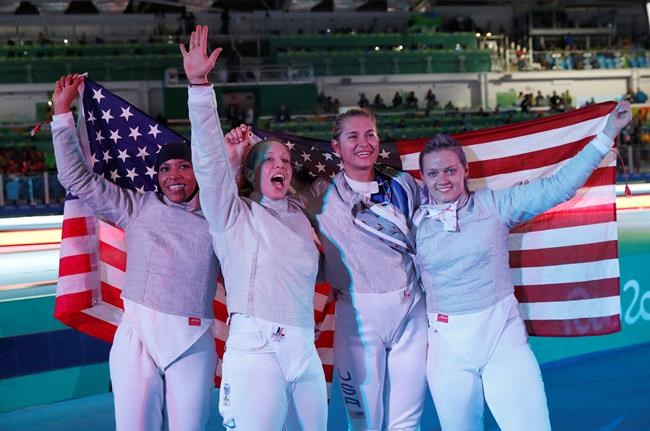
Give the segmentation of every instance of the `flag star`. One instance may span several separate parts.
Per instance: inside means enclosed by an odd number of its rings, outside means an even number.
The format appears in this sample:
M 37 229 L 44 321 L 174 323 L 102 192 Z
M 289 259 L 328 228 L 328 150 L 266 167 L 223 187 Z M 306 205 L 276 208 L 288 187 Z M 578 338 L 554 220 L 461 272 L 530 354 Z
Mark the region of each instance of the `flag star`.
M 324 165 L 319 162 L 314 166 L 317 168 L 318 172 L 325 172 L 325 165 Z
M 303 162 L 310 161 L 312 160 L 310 158 L 311 156 L 303 151 L 300 156 L 303 158 Z
M 93 93 L 94 93 L 92 97 L 94 99 L 96 99 L 98 104 L 101 103 L 101 99 L 105 98 L 102 93 L 102 89 L 97 89 L 99 90 L 92 89 Z
M 121 107 L 122 108 L 120 108 L 122 112 L 120 115 L 120 117 L 124 118 L 127 123 L 130 117 L 135 115 L 130 112 L 130 107 L 129 105 L 126 109 Z
M 94 124 L 94 122 L 96 119 L 92 111 L 88 111 L 87 122 L 90 122 Z
M 121 136 L 119 134 L 119 129 L 118 129 L 114 131 L 111 131 L 111 135 L 109 139 L 113 140 L 113 141 L 115 145 L 120 138 L 121 140 Z
M 334 179 L 336 175 L 337 174 L 333 172 L 329 175 L 330 179 Z
M 298 161 L 294 161 L 293 163 L 296 170 L 297 171 L 303 170 L 302 169 L 303 165 L 302 164 L 297 162 Z
M 106 121 L 107 123 L 112 119 L 114 119 L 115 118 L 111 115 L 110 108 L 106 110 L 107 111 L 102 110 L 102 120 Z
M 157 150 L 159 153 L 162 148 L 162 145 L 158 144 L 157 145 L 158 149 Z
M 379 155 L 384 159 L 385 159 L 389 158 L 390 154 L 391 153 L 384 148 L 380 153 Z
M 145 191 L 144 186 L 140 186 L 142 187 L 135 187 L 136 192 L 143 194 L 145 193 Z M 127 175 L 128 177 L 128 174 Z
M 158 186 L 156 185 L 154 185 L 154 189 L 152 189 L 156 192 L 158 192 Z
M 96 132 L 96 141 L 101 144 L 101 142 L 105 139 L 102 134 L 101 130 Z
M 315 172 L 309 171 L 308 173 L 310 176 L 315 178 L 316 176 L 317 178 L 317 174 L 313 173 Z
M 126 175 L 131 181 L 135 180 L 133 179 L 138 176 L 136 172 L 136 168 L 132 168 L 134 169 L 127 169 L 127 173 Z
M 344 168 L 343 162 L 342 161 L 338 161 L 340 162 L 336 165 L 339 167 L 339 170 L 343 170 Z
M 293 150 L 294 150 L 295 144 L 289 141 L 287 141 L 286 143 L 285 141 L 285 145 L 290 151 Z
M 157 138 L 157 134 L 163 133 L 158 130 L 158 124 L 154 124 L 156 125 L 149 125 L 150 129 L 151 130 L 147 133 L 150 135 L 153 135 L 155 140 Z
M 136 156 L 137 157 L 142 157 L 143 161 L 145 158 L 145 157 L 150 155 L 146 150 L 146 146 L 141 148 L 139 146 L 138 148 L 139 152 L 138 153 Z
M 115 181 L 122 177 L 118 174 L 118 170 L 116 169 L 110 171 L 111 181 Z
M 129 137 L 133 138 L 134 141 L 137 141 L 137 138 L 143 135 L 139 132 L 139 126 L 134 127 L 136 128 L 131 128 L 129 127 L 130 130 Z
M 151 177 L 153 180 L 153 178 L 156 174 L 155 168 L 154 170 L 152 166 L 147 166 L 147 172 L 146 170 L 145 175 L 147 175 Z
M 105 162 L 107 162 L 111 159 L 114 158 L 110 155 L 109 150 L 107 150 L 103 152 L 103 158 Z
M 326 161 L 332 160 L 332 154 L 328 152 L 324 152 L 326 153 L 323 153 L 323 157 L 324 157 Z
M 117 158 L 121 159 L 123 163 L 124 163 L 126 159 L 130 157 L 128 154 L 126 149 L 124 150 L 118 150 L 119 156 L 118 154 Z
M 95 153 L 91 153 L 91 155 L 90 162 L 92 166 L 93 166 L 100 161 L 96 158 L 96 157 Z

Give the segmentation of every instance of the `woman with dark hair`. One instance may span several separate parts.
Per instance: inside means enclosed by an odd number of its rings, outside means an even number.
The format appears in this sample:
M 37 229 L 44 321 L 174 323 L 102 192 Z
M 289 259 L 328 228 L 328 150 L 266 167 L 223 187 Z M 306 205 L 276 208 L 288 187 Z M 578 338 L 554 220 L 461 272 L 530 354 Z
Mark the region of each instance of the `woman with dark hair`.
M 158 192 L 139 193 L 121 187 L 90 171 L 83 158 L 70 107 L 84 78 L 76 74 L 62 77 L 57 81 L 52 99 L 54 114 L 51 126 L 59 181 L 68 190 L 94 211 L 97 216 L 123 229 L 127 238 L 127 262 L 126 279 L 121 295 L 124 305 L 124 311 L 110 351 L 109 364 L 115 407 L 116 426 L 118 430 L 162 430 L 165 423 L 170 430 L 203 430 L 209 420 L 211 395 L 217 360 L 211 328 L 213 317 L 212 303 L 215 297 L 219 267 L 217 259 L 211 247 L 208 226 L 200 207 L 189 144 L 185 142 L 168 142 L 158 152 L 156 165 Z
M 293 172 L 289 150 L 280 142 L 268 140 L 257 143 L 244 158 L 244 178 L 253 192 L 247 198 L 239 196 L 236 175 L 232 172 L 225 140 L 220 126 L 215 95 L 207 76 L 213 69 L 221 48 L 207 55 L 207 26 L 197 26 L 196 31 L 192 32 L 188 49 L 180 44 L 186 75 L 190 83 L 188 100 L 193 142 L 192 155 L 201 198 L 217 254 L 222 264 L 230 326 L 223 363 L 219 407 L 225 427 L 241 430 L 282 430 L 290 405 L 299 429 L 325 431 L 327 423 L 327 398 L 324 374 L 314 343 L 314 288 L 319 266 L 319 253 L 315 243 L 312 228 L 305 214 L 287 196 Z M 236 134 L 230 133 L 227 139 L 228 145 L 237 146 Z
M 420 155 L 420 167 L 430 203 L 419 207 L 413 220 L 416 231 L 417 259 L 426 296 L 427 315 L 429 320 L 427 370 L 428 383 L 443 430 L 459 431 L 483 429 L 483 405 L 487 403 L 500 428 L 505 431 L 532 430 L 551 430 L 545 393 L 539 366 L 528 344 L 524 324 L 518 312 L 509 266 L 508 233 L 511 228 L 574 196 L 611 148 L 613 140 L 631 119 L 629 103 L 621 101 L 610 115 L 604 129 L 586 147 L 563 166 L 552 176 L 501 190 L 482 189 L 472 192 L 467 188 L 468 164 L 461 146 L 450 135 L 438 134 L 428 143 Z

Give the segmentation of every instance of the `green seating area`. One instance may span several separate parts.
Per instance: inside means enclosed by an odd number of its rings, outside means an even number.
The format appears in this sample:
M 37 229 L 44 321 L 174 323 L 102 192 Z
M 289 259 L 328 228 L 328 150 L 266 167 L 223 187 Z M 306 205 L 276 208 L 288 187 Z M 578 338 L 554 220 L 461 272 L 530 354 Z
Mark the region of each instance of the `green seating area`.
M 475 72 L 490 71 L 490 52 L 478 49 L 475 35 L 470 33 L 416 33 L 412 34 L 384 33 L 386 34 L 298 35 L 272 36 L 269 41 L 269 52 L 275 55 L 278 63 L 292 65 L 313 65 L 315 76 L 344 75 L 393 74 Z
M 489 51 L 475 50 L 460 51 L 452 50 L 418 50 L 416 51 L 379 51 L 375 52 L 353 51 L 327 52 L 294 52 L 277 54 L 278 63 L 291 65 L 306 64 L 313 65 L 315 76 L 344 75 L 435 73 L 475 72 L 490 71 L 490 55 Z
M 91 78 L 98 81 L 147 80 L 163 80 L 165 69 L 182 66 L 177 44 L 125 44 L 72 45 L 24 46 L 0 46 L 0 83 L 54 82 L 62 73 L 87 72 Z
M 355 34 L 302 35 L 291 35 L 271 36 L 269 40 L 269 47 L 271 55 L 281 51 L 309 50 L 327 51 L 340 50 L 363 49 L 370 50 L 378 46 L 383 49 L 388 49 L 400 46 L 407 48 L 414 46 L 421 48 L 440 49 L 477 49 L 477 39 L 473 33 L 434 33 L 389 33 Z

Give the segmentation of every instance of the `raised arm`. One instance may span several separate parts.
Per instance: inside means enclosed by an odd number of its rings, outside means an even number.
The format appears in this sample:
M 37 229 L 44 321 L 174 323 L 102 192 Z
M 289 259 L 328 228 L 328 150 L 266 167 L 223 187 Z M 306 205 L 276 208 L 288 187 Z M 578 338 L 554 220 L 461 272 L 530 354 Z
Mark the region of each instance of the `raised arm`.
M 553 175 L 513 187 L 492 192 L 494 200 L 503 221 L 510 227 L 526 221 L 543 212 L 559 204 L 572 198 L 584 184 L 610 150 L 614 140 L 631 119 L 630 102 L 623 101 L 618 103 L 608 118 L 605 128 L 577 154 L 564 165 Z
M 217 110 L 216 97 L 207 77 L 217 61 L 221 48 L 217 48 L 208 57 L 207 50 L 208 26 L 198 26 L 191 34 L 188 49 L 181 43 L 180 48 L 183 58 L 183 62 L 186 75 L 189 81 L 188 96 L 189 117 L 191 122 L 192 154 L 193 169 L 199 186 L 200 199 L 203 212 L 210 225 L 211 232 L 216 233 L 223 232 L 236 222 L 243 204 L 239 198 L 236 177 L 231 166 L 226 148 Z
M 71 193 L 79 198 L 95 211 L 96 215 L 123 228 L 136 216 L 143 196 L 129 190 L 124 189 L 94 173 L 89 169 L 84 160 L 70 107 L 72 103 L 78 95 L 78 87 L 83 81 L 83 76 L 75 74 L 61 77 L 55 84 L 55 90 L 52 98 L 54 115 L 51 124 L 53 142 L 59 182 Z

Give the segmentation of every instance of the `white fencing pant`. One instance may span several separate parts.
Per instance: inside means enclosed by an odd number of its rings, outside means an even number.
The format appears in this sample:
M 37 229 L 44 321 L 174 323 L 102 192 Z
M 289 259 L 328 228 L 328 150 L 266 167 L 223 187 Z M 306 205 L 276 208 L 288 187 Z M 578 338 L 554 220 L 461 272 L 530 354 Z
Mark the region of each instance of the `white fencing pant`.
M 223 424 L 226 428 L 241 431 L 268 431 L 283 430 L 290 402 L 293 406 L 292 421 L 297 429 L 313 431 L 327 431 L 327 392 L 323 368 L 315 347 L 313 328 L 301 328 L 283 325 L 236 313 L 231 319 L 230 326 L 222 368 L 222 381 L 219 396 L 219 410 L 223 418 Z
M 116 424 L 117 430 L 160 431 L 163 427 L 163 415 L 170 431 L 204 431 L 210 415 L 210 398 L 213 387 L 217 360 L 214 341 L 211 331 L 207 331 L 183 354 L 163 370 L 157 366 L 138 337 L 132 325 L 124 321 L 118 327 L 109 356 L 109 367 L 114 396 Z
M 427 369 L 427 378 L 436 409 L 443 431 L 476 431 L 484 429 L 483 416 L 485 399 L 501 431 L 547 431 L 551 430 L 545 393 L 540 368 L 528 344 L 524 324 L 518 313 L 516 299 L 512 295 L 489 309 L 476 313 L 460 315 L 439 315 L 435 313 L 428 313 L 430 325 L 428 334 L 429 346 Z
M 389 431 L 415 430 L 419 429 L 426 389 L 427 322 L 423 297 L 419 291 L 403 291 L 375 294 L 363 294 L 355 293 L 351 296 L 354 306 L 343 297 L 336 302 L 336 324 L 334 338 L 334 350 L 335 362 L 348 419 L 350 430 L 381 430 L 383 425 Z

